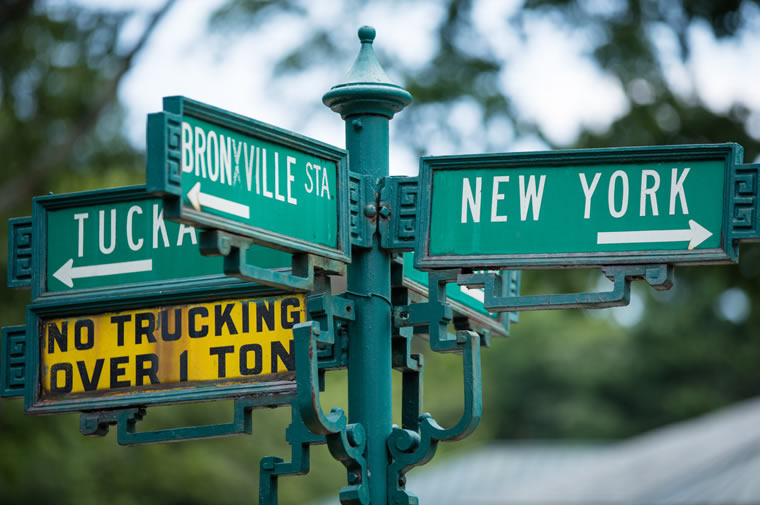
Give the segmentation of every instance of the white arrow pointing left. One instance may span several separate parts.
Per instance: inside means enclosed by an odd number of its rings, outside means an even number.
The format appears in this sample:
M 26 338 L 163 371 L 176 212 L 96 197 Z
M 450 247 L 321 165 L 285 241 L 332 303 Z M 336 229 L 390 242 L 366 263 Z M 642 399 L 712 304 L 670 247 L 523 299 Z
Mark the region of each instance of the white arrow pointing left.
M 188 199 L 195 210 L 200 211 L 202 206 L 246 219 L 249 219 L 250 213 L 249 206 L 221 198 L 205 193 L 201 193 L 201 183 L 197 182 L 187 194 Z
M 73 267 L 73 257 L 65 263 L 52 275 L 68 287 L 73 287 L 73 279 L 94 277 L 123 274 L 150 271 L 152 270 L 152 259 L 121 262 L 97 265 Z

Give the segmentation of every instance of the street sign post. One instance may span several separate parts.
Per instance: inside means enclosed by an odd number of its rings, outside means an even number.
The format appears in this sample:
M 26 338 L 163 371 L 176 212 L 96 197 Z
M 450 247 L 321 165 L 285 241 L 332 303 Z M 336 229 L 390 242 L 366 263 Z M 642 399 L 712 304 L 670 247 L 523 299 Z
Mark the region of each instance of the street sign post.
M 31 283 L 33 300 L 42 295 L 47 297 L 90 292 L 102 297 L 104 291 L 111 293 L 117 288 L 122 296 L 128 292 L 154 288 L 159 285 L 163 290 L 219 287 L 244 283 L 222 275 L 222 258 L 202 256 L 198 249 L 198 231 L 190 226 L 165 220 L 162 200 L 146 192 L 144 185 L 61 195 L 38 197 L 33 200 L 32 243 L 34 251 Z M 263 247 L 253 247 L 246 253 L 249 261 L 267 268 L 289 268 L 290 254 Z
M 292 449 L 290 461 L 268 456 L 260 464 L 260 504 L 276 505 L 278 477 L 309 472 L 309 445 L 322 444 L 347 468 L 347 485 L 340 490 L 341 504 L 415 504 L 419 501 L 406 488 L 406 472 L 432 459 L 440 441 L 461 440 L 475 429 L 482 414 L 480 348 L 489 342 L 456 312 L 491 330 L 503 331 L 487 313 L 577 307 L 597 308 L 628 304 L 631 280 L 642 279 L 660 290 L 671 286 L 674 265 L 736 262 L 739 241 L 760 240 L 760 222 L 757 218 L 759 165 L 742 165 L 742 149 L 736 144 L 608 149 L 422 158 L 419 179 L 389 177 L 389 121 L 412 101 L 410 93 L 389 81 L 373 52 L 374 28 L 360 28 L 361 50 L 345 81 L 325 94 L 322 101 L 346 121 L 346 147 L 351 156 L 350 196 L 347 152 L 180 96 L 164 99 L 164 112 L 149 115 L 147 186 L 35 199 L 33 220 L 17 219 L 9 223 L 9 286 L 33 286 L 25 326 L 5 328 L 0 336 L 0 396 L 18 396 L 23 384 L 26 413 L 81 412 L 80 432 L 101 437 L 115 423 L 120 444 L 145 444 L 251 433 L 251 409 L 290 404 L 292 418 L 286 437 Z M 431 351 L 461 354 L 463 412 L 459 420 L 447 429 L 423 411 L 423 357 L 413 351 L 413 336 L 426 330 Z M 149 405 L 234 397 L 233 422 L 136 433 L 135 426 Z M 598 267 L 614 282 L 611 292 L 520 296 L 518 269 Z M 320 406 L 326 371 L 347 367 L 349 415 L 337 407 L 326 413 Z M 400 425 L 393 423 L 392 371 L 401 373 Z M 346 274 L 346 292 L 333 294 L 328 274 Z M 454 284 L 482 289 L 483 305 Z M 222 272 L 280 289 L 222 278 Z M 250 247 L 252 242 L 280 250 L 280 256 Z M 413 249 L 415 254 L 399 265 L 394 255 Z M 200 257 L 197 252 L 225 255 L 224 261 Z M 272 272 L 290 262 L 292 273 Z
M 421 206 L 418 218 L 415 266 L 421 269 L 456 267 L 501 268 L 588 267 L 621 264 L 689 264 L 736 262 L 738 252 L 732 234 L 736 169 L 742 161 L 742 148 L 736 144 L 603 149 L 483 155 L 428 157 L 421 160 Z
M 164 111 L 149 115 L 147 130 L 147 182 L 149 191 L 163 197 L 168 218 L 201 228 L 220 230 L 251 239 L 255 242 L 293 253 L 308 253 L 346 263 L 350 261 L 350 250 L 347 202 L 347 153 L 343 150 L 251 119 L 182 97 L 164 98 Z

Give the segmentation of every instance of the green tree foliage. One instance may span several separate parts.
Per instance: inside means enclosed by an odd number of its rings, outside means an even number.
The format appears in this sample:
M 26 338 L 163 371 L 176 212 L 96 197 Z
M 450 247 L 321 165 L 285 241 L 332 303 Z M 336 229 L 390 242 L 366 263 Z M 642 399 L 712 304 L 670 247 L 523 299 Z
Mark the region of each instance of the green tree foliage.
M 744 246 L 740 266 L 679 268 L 674 290 L 660 293 L 645 287 L 634 292 L 643 305 L 643 315 L 629 327 L 617 324 L 608 311 L 561 311 L 523 314 L 510 339 L 498 341 L 483 353 L 484 421 L 470 440 L 449 446 L 454 450 L 494 438 L 622 437 L 760 394 L 760 310 L 760 248 Z M 600 70 L 618 82 L 627 102 L 626 111 L 603 130 L 583 127 L 572 145 L 558 145 L 535 118 L 528 117 L 502 87 L 502 75 L 511 64 L 492 47 L 492 34 L 482 32 L 472 18 L 479 3 L 471 0 L 440 0 L 431 55 L 426 62 L 410 64 L 384 50 L 381 30 L 376 48 L 386 69 L 414 95 L 415 103 L 391 122 L 395 140 L 424 155 L 443 138 L 454 154 L 463 143 L 454 110 L 463 103 L 474 105 L 484 130 L 496 120 L 509 125 L 504 145 L 480 138 L 482 151 L 499 151 L 515 139 L 534 136 L 552 148 L 737 141 L 745 147 L 745 160 L 754 161 L 760 154 L 760 139 L 750 125 L 760 112 L 739 101 L 727 110 L 712 110 L 695 92 L 674 87 L 655 32 L 676 41 L 678 61 L 685 62 L 693 52 L 689 35 L 694 26 L 707 26 L 719 40 L 733 40 L 760 23 L 758 1 L 660 0 L 529 0 L 498 23 L 506 30 L 527 37 L 531 20 L 539 18 L 591 39 L 589 55 Z M 141 183 L 143 156 L 126 141 L 116 89 L 155 25 L 150 23 L 139 43 L 124 51 L 118 38 L 130 12 L 99 11 L 55 3 L 11 0 L 0 5 L 0 143 L 4 157 L 0 172 L 0 212 L 3 218 L 29 214 L 31 196 Z M 20 400 L 0 402 L 0 503 L 233 503 L 256 502 L 258 459 L 269 454 L 289 458 L 283 435 L 290 416 L 286 409 L 255 414 L 253 437 L 126 449 L 116 445 L 113 435 L 101 441 L 81 437 L 76 416 L 24 417 Z M 343 14 L 295 35 L 303 42 L 283 54 L 273 71 L 273 79 L 294 78 L 324 64 L 347 68 L 357 52 L 356 38 L 340 35 L 368 21 L 381 2 L 343 0 L 335 11 Z M 210 35 L 234 44 L 234 34 L 288 18 L 305 20 L 311 6 L 306 0 L 267 1 L 229 0 L 210 18 Z M 460 359 L 426 352 L 425 408 L 445 425 L 455 422 L 461 410 Z M 304 503 L 315 495 L 334 493 L 344 480 L 343 468 L 319 447 L 309 476 L 281 480 L 280 503 Z M 231 409 L 229 403 L 150 409 L 146 429 L 228 421 Z M 526 272 L 523 291 L 534 293 L 585 291 L 598 285 L 595 272 Z M 3 289 L 2 325 L 21 324 L 29 292 Z M 330 374 L 323 404 L 345 406 L 345 374 Z M 404 16 L 417 2 L 398 0 L 391 2 L 395 15 Z M 418 352 L 426 350 L 426 342 L 416 342 Z

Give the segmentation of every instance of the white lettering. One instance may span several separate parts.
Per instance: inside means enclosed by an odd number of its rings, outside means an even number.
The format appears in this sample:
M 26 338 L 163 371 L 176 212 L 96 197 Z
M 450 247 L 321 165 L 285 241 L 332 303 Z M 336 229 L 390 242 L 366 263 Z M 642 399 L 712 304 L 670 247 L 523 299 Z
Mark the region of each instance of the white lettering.
M 206 141 L 203 130 L 199 127 L 195 126 L 195 175 L 206 178 L 205 152 L 206 146 Z
M 215 183 L 219 177 L 219 141 L 216 132 L 212 130 L 208 132 L 207 144 L 206 145 L 207 149 L 206 151 L 209 179 Z
M 314 168 L 316 172 L 315 177 L 315 185 L 317 192 L 317 196 L 321 196 L 321 189 L 319 185 L 319 181 L 321 180 L 320 176 L 321 170 L 322 172 L 322 167 L 319 165 L 314 164 L 313 167 Z
M 287 187 L 287 202 L 293 205 L 297 205 L 297 199 L 292 197 L 291 187 L 291 183 L 294 181 L 294 177 L 291 172 L 291 167 L 296 161 L 294 157 L 288 156 L 286 165 Z
M 111 224 L 110 243 L 108 247 L 105 246 L 105 210 L 99 210 L 99 245 L 100 251 L 104 254 L 109 254 L 113 252 L 115 248 L 116 222 L 116 209 L 111 209 L 110 218 Z
M 610 213 L 612 217 L 617 218 L 624 216 L 628 208 L 629 188 L 627 174 L 621 170 L 617 170 L 611 175 L 608 192 L 608 204 Z M 616 183 L 619 178 L 622 182 L 622 193 L 621 206 L 619 210 L 616 209 L 614 200 L 615 198 Z
M 493 185 L 492 197 L 491 214 L 491 222 L 507 222 L 507 216 L 505 215 L 501 216 L 497 214 L 497 206 L 499 201 L 504 199 L 504 194 L 499 193 L 499 184 L 503 182 L 509 182 L 509 176 L 494 176 L 492 181 Z
M 182 171 L 188 173 L 193 171 L 192 142 L 192 127 L 186 122 L 182 122 L 182 152 L 181 156 L 182 160 Z
M 683 214 L 688 215 L 689 213 L 683 186 L 686 178 L 691 168 L 685 168 L 679 178 L 677 174 L 678 168 L 672 168 L 670 200 L 669 211 L 670 216 L 675 214 L 676 196 L 679 196 Z
M 654 170 L 642 170 L 640 205 L 640 216 L 646 216 L 646 196 L 649 196 L 649 199 L 652 210 L 652 216 L 658 216 L 658 204 L 656 198 L 656 192 L 659 188 L 660 184 L 660 175 Z M 654 180 L 651 188 L 647 182 L 650 177 Z
M 190 234 L 192 244 L 197 244 L 197 239 L 195 229 L 194 227 L 190 226 L 180 223 L 180 227 L 178 233 L 177 246 L 182 246 L 185 234 Z
M 243 145 L 245 169 L 247 180 L 247 186 L 249 193 L 251 190 L 252 180 L 252 176 L 254 157 L 254 147 L 250 145 L 250 155 L 248 149 L 246 149 L 246 145 Z M 257 194 L 258 192 L 258 167 L 257 169 L 256 177 L 257 183 Z
M 162 235 L 164 245 L 162 247 L 168 247 L 169 243 L 164 221 L 163 216 L 163 209 L 159 212 L 158 208 L 158 204 L 153 204 L 153 237 L 152 248 L 158 248 L 158 234 L 160 230 Z
M 538 190 L 536 190 L 535 179 L 533 175 L 529 176 L 527 191 L 524 182 L 524 175 L 519 176 L 520 199 L 521 217 L 521 222 L 526 220 L 529 208 L 532 203 L 533 211 L 533 220 L 537 221 L 539 218 L 542 197 L 546 175 L 540 175 Z
M 285 197 L 279 192 L 280 181 L 279 176 L 279 161 L 278 152 L 275 152 L 275 199 L 281 201 L 285 201 Z
M 580 180 L 583 188 L 585 198 L 584 219 L 590 219 L 591 199 L 601 177 L 601 173 L 597 172 L 594 177 L 591 184 L 589 189 L 585 173 L 579 173 Z
M 324 197 L 325 193 L 327 194 L 326 198 L 329 200 L 331 198 L 330 195 L 328 175 L 327 169 L 325 167 L 322 171 L 322 184 L 320 194 L 320 196 Z
M 220 152 L 219 156 L 220 170 L 220 183 L 225 183 L 225 174 L 227 179 L 227 184 L 231 186 L 233 182 L 232 179 L 232 159 L 231 138 L 220 134 L 219 138 L 220 140 Z
M 273 196 L 272 192 L 267 190 L 267 180 L 266 157 L 266 149 L 262 148 L 261 151 L 261 157 L 263 160 L 262 166 L 263 178 L 263 194 L 265 197 L 272 198 Z M 260 157 L 259 154 L 259 148 L 257 148 L 257 177 L 258 175 L 258 161 Z M 277 163 L 277 153 L 275 153 L 275 163 Z M 257 179 L 257 194 L 258 192 L 258 177 Z
M 470 184 L 469 178 L 463 178 L 462 202 L 461 211 L 461 223 L 467 223 L 467 208 L 469 207 L 470 212 L 475 223 L 480 223 L 481 196 L 482 182 L 482 177 L 476 177 L 476 185 L 475 194 L 474 196 Z
M 74 218 L 78 223 L 78 257 L 82 257 L 84 248 L 84 220 L 89 217 L 89 213 L 78 213 L 74 214 Z
M 135 251 L 139 250 L 142 246 L 144 242 L 143 238 L 140 238 L 135 242 L 133 238 L 133 213 L 141 214 L 143 213 L 142 209 L 136 205 L 132 205 L 128 211 L 127 216 L 127 239 L 129 247 L 131 250 Z
M 304 184 L 305 189 L 307 193 L 312 193 L 313 189 L 314 189 L 314 185 L 311 174 L 311 170 L 313 169 L 311 162 L 307 162 L 306 165 L 306 174 L 308 178 L 308 185 Z

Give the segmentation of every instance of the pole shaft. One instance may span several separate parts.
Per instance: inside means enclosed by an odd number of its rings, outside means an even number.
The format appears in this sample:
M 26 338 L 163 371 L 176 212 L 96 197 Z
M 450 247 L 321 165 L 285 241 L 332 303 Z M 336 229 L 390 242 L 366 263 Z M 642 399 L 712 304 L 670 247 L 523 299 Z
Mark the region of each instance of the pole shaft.
M 391 355 L 390 256 L 380 248 L 377 240 L 371 248 L 353 248 L 352 261 L 348 268 L 347 288 L 354 296 L 356 318 L 350 333 L 350 348 L 348 364 L 349 394 L 349 422 L 364 424 L 367 436 L 367 456 L 371 504 L 387 504 L 387 470 L 389 462 L 386 441 L 392 430 Z M 350 158 L 352 171 L 370 176 L 376 189 L 376 182 L 389 173 L 388 158 L 389 144 L 388 140 L 389 118 L 377 115 L 354 116 L 346 122 L 346 143 Z
M 352 247 L 352 261 L 347 270 L 347 289 L 355 304 L 355 320 L 349 328 L 348 371 L 348 393 L 349 422 L 364 425 L 367 439 L 366 456 L 370 505 L 387 505 L 389 453 L 386 444 L 392 430 L 392 400 L 391 377 L 392 372 L 390 278 L 390 254 L 379 247 L 379 238 L 375 236 L 372 247 Z M 361 48 L 345 82 L 335 86 L 323 96 L 323 102 L 335 112 L 339 113 L 346 123 L 346 147 L 349 153 L 350 171 L 368 178 L 370 188 L 363 205 L 373 204 L 369 213 L 362 209 L 360 219 L 376 219 L 379 187 L 384 177 L 389 176 L 389 123 L 392 117 L 411 102 L 412 96 L 401 87 L 391 83 L 377 60 L 372 46 L 376 33 L 373 27 L 363 26 L 358 32 Z

